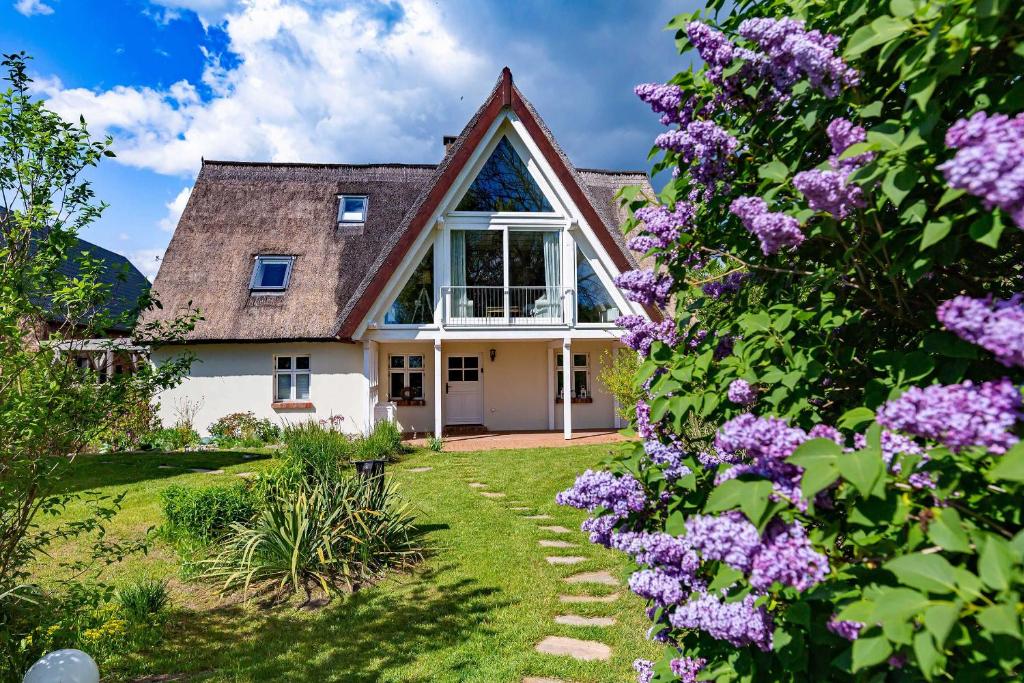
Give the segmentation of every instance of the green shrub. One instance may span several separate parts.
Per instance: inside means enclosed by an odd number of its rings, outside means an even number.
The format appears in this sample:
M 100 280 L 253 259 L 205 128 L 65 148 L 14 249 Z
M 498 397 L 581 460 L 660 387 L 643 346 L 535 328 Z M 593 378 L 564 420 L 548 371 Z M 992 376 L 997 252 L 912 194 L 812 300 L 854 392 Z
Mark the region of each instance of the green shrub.
M 355 590 L 388 569 L 407 567 L 423 555 L 414 533 L 414 519 L 391 485 L 380 487 L 369 485 L 358 478 L 347 477 L 334 480 L 303 484 L 272 497 L 264 508 L 251 522 L 234 524 L 222 544 L 223 550 L 205 563 L 204 577 L 222 582 L 222 590 L 266 591 L 280 598 L 302 591 L 309 597 L 314 587 L 330 595 L 345 590 Z
M 257 419 L 252 411 L 229 414 L 215 421 L 209 428 L 210 433 L 219 446 L 231 445 L 256 446 L 277 442 L 281 436 L 281 428 L 265 418 Z
M 443 441 L 441 437 L 433 436 L 429 438 L 427 443 L 430 450 L 436 452 L 441 452 L 443 449 Z
M 193 429 L 182 423 L 174 427 L 166 428 L 159 428 L 145 435 L 140 441 L 140 448 L 170 451 L 180 450 L 196 446 L 200 443 L 199 434 Z
M 374 428 L 370 435 L 358 440 L 356 450 L 356 457 L 361 460 L 378 459 L 392 459 L 402 451 L 402 435 L 396 423 L 391 421 L 382 421 L 375 424 Z
M 324 481 L 330 481 L 339 477 L 342 470 L 356 451 L 352 438 L 338 431 L 329 428 L 314 420 L 304 422 L 286 426 L 283 435 L 285 447 L 281 455 L 282 461 L 282 476 L 294 482 L 311 478 Z
M 143 580 L 128 584 L 116 590 L 115 596 L 123 615 L 131 622 L 135 624 L 142 624 L 149 623 L 162 615 L 169 605 L 169 598 L 166 582 L 155 580 Z
M 254 490 L 243 484 L 199 488 L 171 485 L 160 493 L 161 506 L 165 520 L 164 533 L 171 537 L 180 537 L 205 542 L 213 541 L 227 531 L 231 524 L 250 520 L 258 511 L 258 500 Z

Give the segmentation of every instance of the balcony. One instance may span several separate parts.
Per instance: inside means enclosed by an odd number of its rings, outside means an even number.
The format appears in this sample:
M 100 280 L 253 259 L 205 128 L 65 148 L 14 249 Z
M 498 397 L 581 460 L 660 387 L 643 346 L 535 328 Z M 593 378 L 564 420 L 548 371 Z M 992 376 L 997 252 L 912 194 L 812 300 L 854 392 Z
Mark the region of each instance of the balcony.
M 442 318 L 445 327 L 505 327 L 566 325 L 571 323 L 572 301 L 573 291 L 567 288 L 540 286 L 450 286 L 442 288 L 443 305 Z

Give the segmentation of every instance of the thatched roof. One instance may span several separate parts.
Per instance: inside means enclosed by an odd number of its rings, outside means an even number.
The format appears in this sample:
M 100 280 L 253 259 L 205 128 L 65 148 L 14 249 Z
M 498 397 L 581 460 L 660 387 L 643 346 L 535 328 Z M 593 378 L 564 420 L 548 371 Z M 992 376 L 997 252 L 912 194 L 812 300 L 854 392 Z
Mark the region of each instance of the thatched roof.
M 326 340 L 348 337 L 392 269 L 387 260 L 401 259 L 417 229 L 415 219 L 430 210 L 430 202 L 440 192 L 439 181 L 454 172 L 453 164 L 469 154 L 461 149 L 484 121 L 503 79 L 438 165 L 370 164 L 366 165 L 265 163 L 205 161 L 163 260 L 153 288 L 164 307 L 146 318 L 169 320 L 193 305 L 205 317 L 189 336 L 189 341 Z M 647 184 L 646 176 L 640 172 L 579 171 L 565 162 L 602 225 L 592 227 L 617 248 L 613 257 L 625 265 L 635 264 L 619 229 L 623 220 L 613 194 L 623 185 Z M 296 256 L 287 293 L 276 296 L 251 296 L 249 287 L 254 258 L 258 254 Z M 337 226 L 337 197 L 340 193 L 369 195 L 367 219 L 361 230 Z

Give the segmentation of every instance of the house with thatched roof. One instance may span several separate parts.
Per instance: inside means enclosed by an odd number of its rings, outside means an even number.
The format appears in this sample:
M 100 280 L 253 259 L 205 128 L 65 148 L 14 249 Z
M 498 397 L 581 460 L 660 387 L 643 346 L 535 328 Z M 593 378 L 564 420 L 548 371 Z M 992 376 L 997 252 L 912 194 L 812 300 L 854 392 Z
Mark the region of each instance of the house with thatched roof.
M 615 320 L 625 314 L 654 315 L 624 297 L 612 280 L 618 273 L 637 267 L 620 228 L 626 217 L 615 196 L 622 187 L 637 185 L 651 193 L 646 173 L 579 169 L 572 165 L 506 68 L 488 98 L 457 137 L 445 139 L 446 153 L 440 164 L 316 164 L 204 161 L 153 286 L 163 306 L 147 319 L 169 319 L 194 305 L 204 316 L 185 342 L 197 359 L 187 380 L 162 398 L 162 418 L 171 423 L 175 404 L 198 407 L 195 423 L 200 430 L 227 413 L 246 411 L 279 420 L 341 418 L 342 429 L 363 433 L 380 419 L 396 419 L 404 431 L 439 434 L 454 427 L 488 430 L 563 430 L 568 439 L 573 429 L 617 427 L 614 398 L 597 380 L 600 357 L 622 348 Z M 182 351 L 180 346 L 153 350 L 156 361 Z

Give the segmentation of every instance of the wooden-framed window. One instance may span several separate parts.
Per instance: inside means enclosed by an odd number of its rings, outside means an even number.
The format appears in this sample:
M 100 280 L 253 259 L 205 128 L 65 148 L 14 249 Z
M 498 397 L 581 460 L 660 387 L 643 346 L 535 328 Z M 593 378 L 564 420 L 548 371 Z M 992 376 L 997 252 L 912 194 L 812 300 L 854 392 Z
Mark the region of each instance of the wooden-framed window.
M 388 391 L 390 400 L 399 401 L 405 400 L 420 401 L 424 400 L 424 356 L 420 354 L 390 354 L 388 368 Z
M 274 402 L 299 401 L 308 401 L 310 397 L 311 374 L 310 369 L 310 356 L 306 355 L 296 356 L 275 356 L 274 365 Z
M 592 398 L 590 379 L 589 354 L 583 353 L 573 353 L 572 358 L 570 396 L 573 401 L 590 402 Z M 556 357 L 556 400 L 564 400 L 563 379 L 563 356 L 560 352 Z

